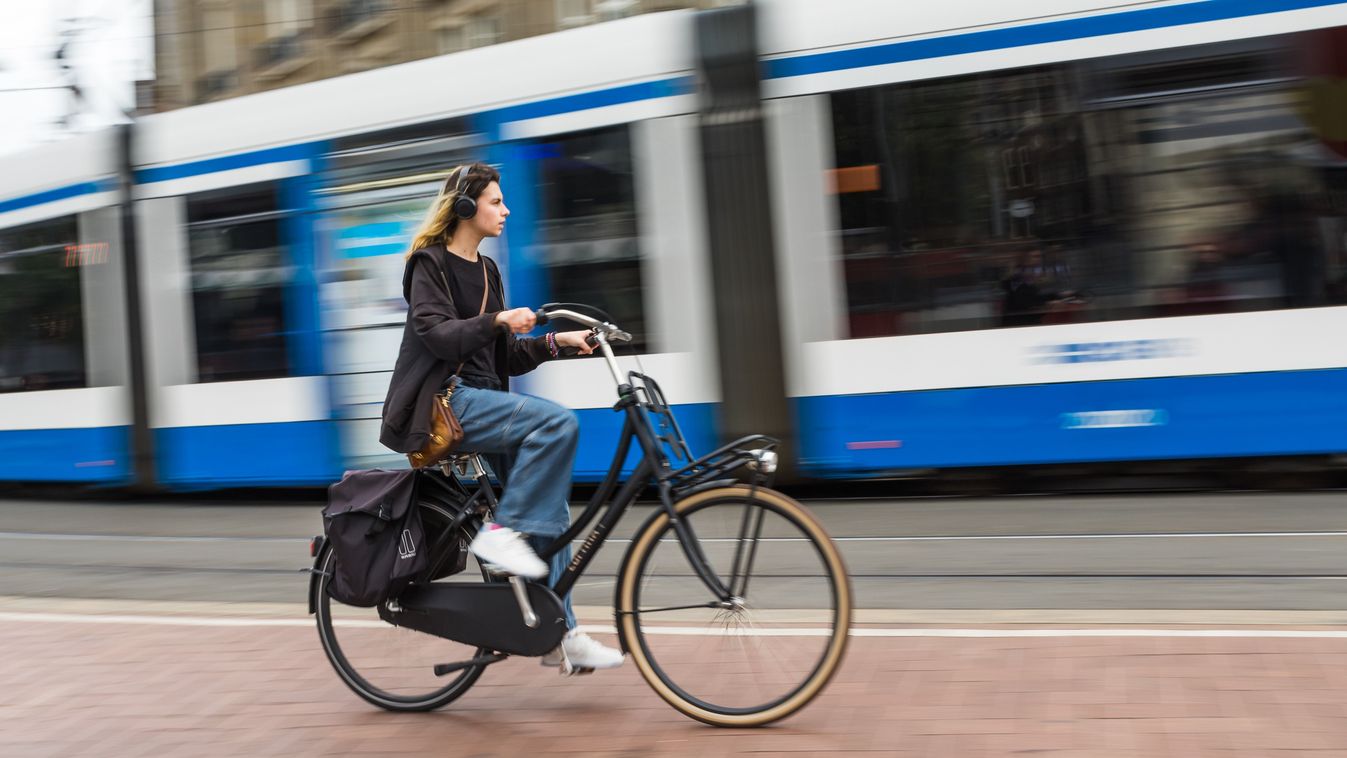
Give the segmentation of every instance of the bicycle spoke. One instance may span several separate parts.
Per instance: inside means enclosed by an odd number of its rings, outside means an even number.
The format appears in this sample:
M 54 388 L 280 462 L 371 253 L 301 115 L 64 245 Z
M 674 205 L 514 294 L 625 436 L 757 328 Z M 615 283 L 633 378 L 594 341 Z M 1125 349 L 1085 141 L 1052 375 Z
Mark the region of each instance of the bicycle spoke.
M 704 608 L 715 608 L 719 607 L 719 603 L 713 601 L 708 603 L 645 609 L 641 609 L 636 612 L 638 615 L 673 611 L 688 610 Z

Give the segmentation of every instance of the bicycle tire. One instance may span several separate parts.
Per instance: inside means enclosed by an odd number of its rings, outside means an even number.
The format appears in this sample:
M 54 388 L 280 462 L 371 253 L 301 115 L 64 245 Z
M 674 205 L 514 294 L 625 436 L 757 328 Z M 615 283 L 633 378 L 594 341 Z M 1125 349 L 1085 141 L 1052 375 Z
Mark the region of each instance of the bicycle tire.
M 313 598 L 319 636 L 326 656 L 344 683 L 361 698 L 383 709 L 399 712 L 417 712 L 433 710 L 445 706 L 464 694 L 484 672 L 486 665 L 471 666 L 460 671 L 447 683 L 416 694 L 402 694 L 390 691 L 372 682 L 368 672 L 362 674 L 350 660 L 337 631 L 340 622 L 334 623 L 332 607 L 342 605 L 332 600 L 327 591 L 327 585 L 332 572 L 335 555 L 330 544 L 324 546 L 317 564 L 323 573 L 314 585 Z M 422 518 L 429 534 L 434 534 L 433 525 L 437 523 L 447 525 L 453 516 L 438 505 L 421 502 Z M 457 643 L 410 630 L 399 629 L 403 634 L 416 635 L 413 639 L 420 645 L 443 644 L 436 646 L 450 649 Z M 436 661 L 442 663 L 486 655 L 492 651 L 476 647 L 475 652 L 444 656 L 449 659 Z M 462 538 L 471 541 L 473 535 L 469 528 L 463 526 L 459 531 Z M 377 618 L 377 607 L 352 611 L 365 611 Z M 491 581 L 489 575 L 478 566 L 483 581 Z M 391 631 L 398 627 L 378 621 Z M 459 575 L 470 576 L 470 568 Z M 458 646 L 464 651 L 473 650 L 466 646 Z
M 753 537 L 749 561 L 754 561 L 760 544 L 788 545 L 794 556 L 808 556 L 809 550 L 817 557 L 823 577 L 815 577 L 814 585 L 825 585 L 831 596 L 831 608 L 815 613 L 815 626 L 806 630 L 789 623 L 776 630 L 758 629 L 754 622 L 735 625 L 732 636 L 752 636 L 757 647 L 767 640 L 799 636 L 823 639 L 816 664 L 804 666 L 809 673 L 779 697 L 742 706 L 717 703 L 690 692 L 688 688 L 703 686 L 697 675 L 687 674 L 680 683 L 666 670 L 673 659 L 652 651 L 651 639 L 663 639 L 682 633 L 682 627 L 660 629 L 658 620 L 646 620 L 659 612 L 691 607 L 641 609 L 641 598 L 651 587 L 658 568 L 651 565 L 653 555 L 662 548 L 679 550 L 668 514 L 660 509 L 638 530 L 620 567 L 616 598 L 619 638 L 643 677 L 662 699 L 689 717 L 711 725 L 727 727 L 763 726 L 791 715 L 812 701 L 823 689 L 840 666 L 848 642 L 852 605 L 850 581 L 839 552 L 815 517 L 793 499 L 770 489 L 729 486 L 696 493 L 674 504 L 679 519 L 692 525 L 700 512 L 723 505 L 742 504 L 746 525 L 757 508 L 759 529 L 771 513 L 777 533 L 795 529 L 799 535 L 785 538 Z M 705 599 L 710 596 L 683 557 L 684 574 L 658 576 L 662 586 L 680 582 Z M 705 640 L 685 645 L 682 657 L 715 656 Z M 731 628 L 722 618 L 716 618 L 708 629 Z M 750 612 L 744 607 L 734 611 L 715 610 L 716 614 Z M 742 545 L 736 545 L 734 563 L 738 565 Z M 736 540 L 748 545 L 742 529 Z M 780 619 L 790 615 L 790 611 L 775 611 Z M 744 578 L 745 596 L 752 586 Z M 697 534 L 698 542 L 706 543 L 706 535 Z M 746 642 L 738 644 L 747 653 Z

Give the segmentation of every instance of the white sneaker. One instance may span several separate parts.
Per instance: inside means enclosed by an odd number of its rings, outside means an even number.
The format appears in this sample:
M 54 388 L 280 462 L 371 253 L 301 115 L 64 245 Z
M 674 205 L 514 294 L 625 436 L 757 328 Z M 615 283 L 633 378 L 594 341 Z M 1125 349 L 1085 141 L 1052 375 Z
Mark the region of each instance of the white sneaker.
M 541 579 L 549 573 L 549 566 L 539 558 L 520 533 L 498 524 L 487 522 L 482 528 L 469 546 L 469 551 L 479 558 L 489 569 L 530 579 Z
M 579 669 L 589 670 L 615 668 L 621 666 L 624 661 L 624 656 L 620 650 L 605 646 L 584 634 L 573 629 L 568 632 L 558 647 L 541 657 L 540 663 L 545 666 L 561 666 L 564 674 Z

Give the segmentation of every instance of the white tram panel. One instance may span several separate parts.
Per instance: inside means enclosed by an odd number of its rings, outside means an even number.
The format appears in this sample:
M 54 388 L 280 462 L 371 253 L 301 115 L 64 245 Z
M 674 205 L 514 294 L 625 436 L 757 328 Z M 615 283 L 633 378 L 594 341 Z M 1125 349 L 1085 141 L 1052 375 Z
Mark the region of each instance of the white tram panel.
M 0 173 L 0 203 L 52 192 L 52 199 L 19 204 L 16 208 L 0 213 L 0 228 L 9 228 L 114 205 L 118 202 L 116 183 L 116 147 L 114 130 L 105 131 L 72 137 L 3 155 L 5 170 Z
M 943 38 L 984 31 L 1035 26 L 1056 21 L 1112 15 L 1168 7 L 1205 5 L 1191 2 L 1142 2 L 1121 6 L 1096 0 L 1032 0 L 1011 4 L 987 0 L 939 4 L 894 3 L 881 0 L 852 0 L 841 14 L 832 5 L 801 0 L 763 0 L 760 27 L 760 47 L 766 61 L 845 50 Z M 763 81 L 763 97 L 774 98 L 1074 60 L 1298 32 L 1347 23 L 1347 4 L 1327 3 L 1319 6 L 1247 15 L 1230 14 L 1229 18 L 1032 44 L 1014 44 L 970 52 L 776 78 Z
M 1347 306 L 1042 326 L 808 343 L 800 346 L 803 369 L 793 387 L 797 396 L 848 395 L 902 391 L 1250 373 L 1276 371 L 1304 371 L 1347 367 L 1347 343 L 1334 337 L 1347 329 Z M 865 364 L 866 371 L 848 371 L 848 367 Z
M 677 31 L 690 23 L 691 15 L 682 11 L 644 15 L 371 70 L 149 116 L 139 123 L 142 148 L 137 156 L 142 166 L 164 166 L 487 112 L 571 94 L 661 79 L 687 70 L 686 34 Z M 566 128 L 591 128 L 612 118 L 601 114 Z

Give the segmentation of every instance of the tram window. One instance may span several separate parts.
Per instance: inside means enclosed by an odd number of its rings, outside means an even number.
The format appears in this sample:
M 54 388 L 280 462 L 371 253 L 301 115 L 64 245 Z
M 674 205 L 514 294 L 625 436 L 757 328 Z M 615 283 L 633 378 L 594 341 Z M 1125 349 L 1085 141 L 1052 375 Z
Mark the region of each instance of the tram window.
M 86 386 L 80 271 L 84 265 L 108 264 L 106 245 L 79 246 L 76 218 L 71 216 L 0 231 L 0 392 L 12 392 L 77 388 Z
M 1316 116 L 1305 94 L 1318 80 L 1310 62 L 1317 45 L 1330 53 L 1347 29 L 930 80 L 833 93 L 832 112 L 838 176 L 863 169 L 879 181 L 862 184 L 835 181 L 851 338 L 1016 326 L 1265 310 L 1347 302 L 1347 210 L 1342 201 L 1344 143 L 1333 139 L 1331 106 Z
M 537 240 L 540 254 L 535 257 L 546 268 L 547 296 L 550 301 L 586 303 L 601 308 L 633 335 L 633 345 L 639 350 L 645 348 L 644 306 L 629 128 L 622 126 L 556 137 L 538 146 L 540 210 Z
M 289 277 L 282 237 L 282 213 L 274 185 L 197 196 L 188 200 L 188 227 L 191 282 L 199 381 L 208 382 L 282 377 L 291 374 L 286 342 L 284 292 Z

